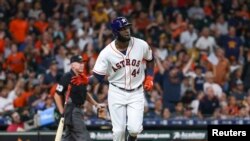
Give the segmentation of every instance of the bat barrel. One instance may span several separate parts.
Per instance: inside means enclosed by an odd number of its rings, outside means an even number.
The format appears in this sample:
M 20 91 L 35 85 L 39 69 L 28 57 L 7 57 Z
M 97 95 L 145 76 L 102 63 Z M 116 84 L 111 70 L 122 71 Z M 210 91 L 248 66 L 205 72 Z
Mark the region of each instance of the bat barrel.
M 63 116 L 60 120 L 59 125 L 57 129 L 55 140 L 56 141 L 61 141 L 62 136 L 63 132 L 64 120 Z

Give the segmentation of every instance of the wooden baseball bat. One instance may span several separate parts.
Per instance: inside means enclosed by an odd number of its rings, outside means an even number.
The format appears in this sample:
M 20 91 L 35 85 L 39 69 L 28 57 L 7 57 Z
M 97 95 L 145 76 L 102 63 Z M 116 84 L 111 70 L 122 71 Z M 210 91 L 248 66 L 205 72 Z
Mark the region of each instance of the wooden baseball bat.
M 64 117 L 61 117 L 58 128 L 57 129 L 55 140 L 56 141 L 61 141 L 62 136 L 63 132 L 64 122 Z
M 61 141 L 62 136 L 63 132 L 64 124 L 64 117 L 61 117 L 59 122 L 59 126 L 58 126 L 56 134 L 55 141 Z M 64 107 L 64 111 L 66 106 L 66 105 L 69 98 L 71 87 L 71 85 L 69 85 L 66 93 L 66 97 L 64 105 L 65 105 Z

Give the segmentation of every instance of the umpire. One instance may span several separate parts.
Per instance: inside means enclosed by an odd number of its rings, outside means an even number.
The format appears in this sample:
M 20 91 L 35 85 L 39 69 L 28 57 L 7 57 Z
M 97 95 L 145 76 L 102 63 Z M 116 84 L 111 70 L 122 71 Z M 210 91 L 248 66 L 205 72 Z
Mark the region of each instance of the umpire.
M 55 96 L 54 96 L 56 104 L 60 113 L 65 117 L 64 123 L 66 127 L 65 134 L 63 137 L 63 141 L 91 141 L 90 136 L 83 119 L 83 113 L 82 108 L 84 103 L 86 99 L 92 104 L 98 107 L 102 104 L 98 104 L 87 91 L 86 89 L 86 85 L 80 84 L 82 85 L 71 85 L 71 79 L 73 76 L 82 75 L 83 73 L 84 66 L 84 62 L 81 56 L 77 55 L 78 56 L 73 56 L 70 60 L 71 70 L 65 74 L 63 76 L 57 86 Z M 63 101 L 65 101 L 65 106 L 63 109 Z

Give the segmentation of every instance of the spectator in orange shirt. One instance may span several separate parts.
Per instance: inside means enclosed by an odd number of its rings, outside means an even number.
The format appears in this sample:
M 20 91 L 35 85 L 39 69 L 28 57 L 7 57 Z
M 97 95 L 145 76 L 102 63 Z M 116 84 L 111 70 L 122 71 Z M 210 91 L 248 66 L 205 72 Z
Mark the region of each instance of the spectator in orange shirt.
M 48 55 L 51 51 L 51 50 L 54 46 L 53 44 L 51 35 L 47 32 L 44 32 L 42 35 L 41 39 L 36 41 L 35 46 L 36 49 L 40 49 L 38 50 L 41 51 L 43 55 Z
M 18 52 L 17 49 L 17 45 L 13 43 L 11 46 L 11 54 L 7 57 L 6 64 L 6 68 L 11 71 L 17 74 L 24 72 L 24 71 L 26 67 L 26 59 L 23 52 Z
M 133 5 L 131 1 L 132 0 L 126 0 L 124 4 L 121 8 L 121 13 L 122 11 L 123 15 L 128 16 L 132 13 L 133 9 Z
M 145 11 L 140 11 L 138 16 L 139 17 L 135 19 L 135 27 L 140 31 L 145 32 L 145 31 L 147 27 L 150 23 L 150 21 L 148 17 L 148 13 Z
M 172 31 L 172 37 L 175 39 L 179 38 L 180 34 L 187 29 L 187 23 L 183 17 L 182 14 L 178 13 L 175 17 L 175 20 L 170 23 L 171 33 Z
M 19 107 L 17 106 L 23 107 L 27 106 L 27 103 L 30 96 L 32 96 L 34 90 L 34 86 L 31 82 L 27 82 L 24 84 L 24 88 L 20 95 L 16 100 L 15 98 L 15 102 L 17 102 L 15 106 Z M 21 103 L 18 103 L 19 102 Z M 18 105 L 19 104 L 21 105 Z
M 241 18 L 245 20 L 249 20 L 250 18 L 250 14 L 247 4 L 244 4 L 241 9 L 241 10 L 237 12 L 237 15 Z
M 9 25 L 9 30 L 14 40 L 18 43 L 23 43 L 28 33 L 28 23 L 24 17 L 23 13 L 21 12 L 22 11 L 18 12 L 16 16 L 18 16 L 12 20 Z
M 205 14 L 205 16 L 210 17 L 214 16 L 213 15 L 214 6 L 213 5 L 210 0 L 205 0 L 203 8 L 203 10 Z
M 39 20 L 35 22 L 34 26 L 36 27 L 34 28 L 38 28 L 37 29 L 41 34 L 45 32 L 47 29 L 49 25 L 47 21 L 46 22 L 46 17 L 45 12 L 44 14 L 43 12 L 39 14 Z

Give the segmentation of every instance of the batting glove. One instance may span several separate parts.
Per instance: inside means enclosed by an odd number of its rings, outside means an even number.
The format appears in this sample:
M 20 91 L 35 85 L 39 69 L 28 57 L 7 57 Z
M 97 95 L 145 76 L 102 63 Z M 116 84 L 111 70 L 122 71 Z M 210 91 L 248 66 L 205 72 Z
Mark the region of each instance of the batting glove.
M 151 91 L 153 88 L 153 77 L 148 75 L 149 76 L 146 76 L 144 83 L 144 89 L 147 91 Z

